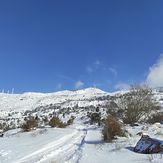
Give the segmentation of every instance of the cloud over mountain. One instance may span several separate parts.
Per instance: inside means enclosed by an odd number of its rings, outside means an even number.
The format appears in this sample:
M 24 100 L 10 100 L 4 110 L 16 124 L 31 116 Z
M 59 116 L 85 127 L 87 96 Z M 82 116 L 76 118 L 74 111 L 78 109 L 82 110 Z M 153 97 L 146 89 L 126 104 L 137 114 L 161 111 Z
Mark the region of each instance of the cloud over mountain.
M 147 76 L 146 82 L 152 87 L 162 87 L 163 85 L 163 55 L 161 55 L 157 62 L 151 67 L 150 66 L 149 72 Z

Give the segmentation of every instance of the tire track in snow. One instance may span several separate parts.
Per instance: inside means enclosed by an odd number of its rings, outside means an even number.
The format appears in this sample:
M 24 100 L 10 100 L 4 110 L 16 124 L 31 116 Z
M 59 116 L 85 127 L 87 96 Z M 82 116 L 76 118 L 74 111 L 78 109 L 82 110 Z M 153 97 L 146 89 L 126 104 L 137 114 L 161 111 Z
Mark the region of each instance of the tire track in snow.
M 81 142 L 81 146 L 80 144 L 79 151 L 80 153 L 78 158 L 76 162 L 76 163 L 80 163 L 83 156 L 83 151 L 85 148 L 86 143 L 87 141 L 86 140 L 90 131 L 90 130 L 94 130 L 97 128 L 95 127 L 90 128 L 87 126 L 88 127 L 84 129 L 85 131 L 85 136 L 84 136 L 82 141 Z
M 87 130 L 86 129 L 82 129 L 83 134 L 80 141 L 77 141 L 79 142 L 75 145 L 78 146 L 74 151 L 73 154 L 68 156 L 66 160 L 66 163 L 70 163 L 68 162 L 74 163 L 78 163 L 80 159 L 82 156 L 82 148 L 84 144 L 85 138 L 87 134 Z
M 56 141 L 50 143 L 45 146 L 43 146 L 45 147 L 41 149 L 36 151 L 36 152 L 30 154 L 24 157 L 19 160 L 18 160 L 14 163 L 20 163 L 37 162 L 43 157 L 54 150 L 58 150 L 56 149 L 60 148 L 66 144 L 66 142 L 69 142 L 72 138 L 74 136 L 78 133 L 77 132 L 76 130 L 74 133 L 67 135 L 63 137 Z
M 85 139 L 87 135 L 88 130 L 87 129 L 83 129 L 85 130 L 85 134 L 82 140 L 78 150 L 79 154 L 79 156 L 76 162 L 77 163 L 79 163 L 82 157 L 82 155 L 83 147 L 85 143 Z
M 85 136 L 85 135 L 83 130 L 76 130 L 74 133 L 67 135 L 56 141 L 52 142 L 48 144 L 43 148 L 22 158 L 21 159 L 16 161 L 15 163 L 45 163 L 53 161 L 51 160 L 57 161 L 57 163 L 61 162 L 62 163 L 67 161 L 71 159 L 78 149 L 79 147 L 80 149 L 80 144 L 78 148 L 77 144 L 80 142 L 82 142 Z
M 52 161 L 56 162 L 55 161 L 58 163 L 63 163 L 74 162 L 74 154 L 75 156 L 79 149 L 78 145 L 79 147 L 83 139 L 84 136 L 85 138 L 85 132 L 82 131 L 84 130 L 76 130 L 78 131 L 78 135 L 77 138 L 75 134 L 74 138 L 73 136 L 69 143 L 64 145 L 56 150 L 50 154 L 49 153 L 49 158 L 51 154 L 51 158 L 55 156 L 59 157 L 56 159 Z M 41 161 L 45 160 L 48 161 L 46 160 L 48 159 L 44 158 L 38 162 L 36 163 L 44 163 Z M 50 158 L 49 161 L 51 160 Z

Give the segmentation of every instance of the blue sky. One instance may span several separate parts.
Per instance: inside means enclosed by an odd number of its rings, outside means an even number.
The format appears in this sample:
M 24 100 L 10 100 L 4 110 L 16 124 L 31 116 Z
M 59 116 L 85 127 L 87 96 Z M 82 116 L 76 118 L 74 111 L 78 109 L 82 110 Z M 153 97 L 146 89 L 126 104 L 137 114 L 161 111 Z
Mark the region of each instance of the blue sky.
M 163 45 L 163 12 L 162 8 L 163 4 L 163 0 L 99 0 L 54 0 L 11 0 L 3 1 L 0 1 L 0 90 L 4 89 L 6 91 L 15 88 L 16 93 L 28 91 L 47 92 L 51 92 L 59 90 L 68 89 L 72 90 L 86 87 L 95 86 L 107 91 L 112 91 L 126 86 L 131 83 L 135 83 L 147 81 L 153 82 L 153 78 L 156 78 L 156 75 L 160 75 L 159 79 L 154 86 L 163 85 L 162 61 Z

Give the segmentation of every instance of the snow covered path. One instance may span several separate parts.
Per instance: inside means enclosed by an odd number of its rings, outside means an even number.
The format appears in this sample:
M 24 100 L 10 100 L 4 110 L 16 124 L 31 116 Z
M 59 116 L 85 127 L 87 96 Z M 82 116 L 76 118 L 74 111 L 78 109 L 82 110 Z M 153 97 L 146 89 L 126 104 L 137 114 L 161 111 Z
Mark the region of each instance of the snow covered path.
M 76 129 L 69 129 L 71 128 L 63 129 L 54 129 L 50 128 L 45 132 L 41 132 L 45 130 L 37 130 L 27 133 L 10 134 L 1 139 L 0 140 L 0 144 L 1 148 L 0 153 L 0 163 L 29 163 L 27 162 L 34 163 L 45 163 L 52 162 L 63 163 L 71 159 L 75 161 L 75 159 L 79 159 L 76 157 L 72 158 L 78 150 L 81 142 L 82 141 L 84 136 L 85 136 L 85 131 L 81 129 L 80 128 L 80 127 Z
M 0 147 L 1 145 L 0 154 L 0 163 L 107 163 L 105 162 L 114 163 L 151 163 L 163 163 L 163 159 L 160 159 L 160 155 L 155 155 L 153 161 L 151 155 L 146 155 L 135 153 L 129 150 L 129 147 L 133 146 L 137 140 L 137 138 L 122 138 L 118 139 L 115 143 L 103 143 L 101 135 L 101 129 L 97 128 L 94 126 L 89 126 L 80 124 L 76 124 L 71 128 L 59 129 L 55 128 L 39 129 L 31 132 L 25 133 L 12 134 L 10 133 L 0 140 Z
M 71 134 L 63 136 L 63 137 L 48 144 L 45 147 L 38 150 L 33 153 L 28 155 L 21 159 L 16 161 L 15 163 L 28 163 L 35 162 L 40 163 L 47 162 L 53 160 L 54 162 L 56 161 L 57 163 L 61 162 L 61 163 L 66 161 L 70 159 L 78 147 L 78 146 L 74 145 L 81 141 L 83 137 L 83 132 L 81 131 L 77 131 L 77 130 Z
M 105 162 L 114 163 L 149 163 L 150 156 L 139 154 L 133 152 L 128 149 L 130 142 L 125 141 L 127 140 L 122 140 L 119 142 L 111 144 L 112 143 L 103 143 L 102 139 L 101 130 L 97 128 L 93 127 L 89 127 L 91 128 L 87 128 L 87 134 L 83 143 L 82 150 L 82 156 L 80 160 L 79 159 L 79 163 L 107 163 Z M 153 163 L 163 163 L 161 162 L 154 162 L 153 160 Z

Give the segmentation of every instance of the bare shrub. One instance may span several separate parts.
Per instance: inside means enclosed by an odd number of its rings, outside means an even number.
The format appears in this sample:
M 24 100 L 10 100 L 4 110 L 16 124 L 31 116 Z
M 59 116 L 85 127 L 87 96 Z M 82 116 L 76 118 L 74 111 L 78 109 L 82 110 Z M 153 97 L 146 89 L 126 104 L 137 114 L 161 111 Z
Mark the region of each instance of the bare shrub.
M 135 86 L 131 86 L 131 88 L 129 92 L 122 95 L 121 95 L 117 101 L 117 103 L 119 111 L 122 114 L 119 114 L 120 118 L 122 119 L 124 123 L 132 125 L 138 122 L 144 121 L 145 122 L 148 118 L 149 114 L 153 111 L 159 110 L 160 108 L 159 104 L 156 101 L 153 94 L 152 89 L 147 86 L 133 85 Z
M 38 127 L 38 121 L 33 117 L 28 117 L 30 118 L 26 118 L 25 124 L 24 122 L 23 125 L 20 127 L 24 130 L 23 131 L 27 132 L 33 129 Z
M 104 128 L 102 132 L 103 137 L 104 141 L 109 142 L 111 142 L 114 138 L 115 140 L 116 136 L 125 136 L 125 134 L 124 130 L 123 130 L 121 125 L 116 118 L 112 117 L 113 116 L 108 116 L 105 122 Z
M 65 124 L 59 119 L 60 118 L 55 116 L 53 117 L 52 118 L 49 122 L 49 125 L 52 127 L 65 128 L 66 126 L 66 124 Z
M 148 123 L 153 124 L 157 122 L 163 122 L 163 112 L 157 112 L 155 113 L 150 116 L 149 117 L 147 121 Z

